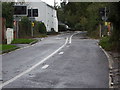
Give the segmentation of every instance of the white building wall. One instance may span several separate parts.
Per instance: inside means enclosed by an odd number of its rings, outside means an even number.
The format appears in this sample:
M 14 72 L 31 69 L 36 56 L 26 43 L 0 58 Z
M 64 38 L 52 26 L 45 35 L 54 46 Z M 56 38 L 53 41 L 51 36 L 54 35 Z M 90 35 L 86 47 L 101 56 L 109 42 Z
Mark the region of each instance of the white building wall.
M 28 5 L 29 10 L 30 8 L 37 9 L 38 9 L 38 17 L 35 17 L 36 21 L 42 21 L 45 25 L 47 29 L 48 32 L 52 31 L 51 30 L 51 28 L 54 28 L 55 31 L 58 32 L 58 27 L 57 29 L 58 25 L 57 27 L 58 24 L 57 17 L 56 13 L 57 14 L 55 9 L 54 9 L 45 3 L 43 2 L 30 2 Z

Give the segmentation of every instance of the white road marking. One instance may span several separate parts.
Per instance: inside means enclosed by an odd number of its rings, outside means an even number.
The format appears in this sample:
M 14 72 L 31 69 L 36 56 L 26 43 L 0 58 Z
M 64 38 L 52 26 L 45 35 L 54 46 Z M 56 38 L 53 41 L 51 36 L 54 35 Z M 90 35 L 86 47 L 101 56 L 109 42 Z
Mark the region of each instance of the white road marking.
M 109 64 L 109 68 L 112 69 L 113 67 L 112 68 L 113 60 L 112 62 L 107 52 L 100 46 L 99 46 L 105 54 L 108 60 Z M 114 88 L 111 86 L 112 82 L 110 75 L 110 72 L 109 74 L 109 88 Z M 99 45 L 99 44 L 98 43 L 98 45 Z
M 44 69 L 45 69 L 49 67 L 49 65 L 45 65 L 41 68 Z
M 61 40 L 61 38 L 57 37 L 58 38 L 54 38 L 57 40 Z
M 63 52 L 58 53 L 61 55 L 65 53 Z
M 59 48 L 51 54 L 36 64 L 30 68 L 23 72 L 11 79 L 5 82 L 0 85 L 0 88 L 3 87 L 16 80 L 22 76 L 28 73 L 34 69 L 41 64 L 46 61 L 51 57 L 54 55 L 66 45 L 68 41 L 68 38 L 67 38 L 64 44 Z
M 76 32 L 78 33 L 74 33 L 74 34 L 70 36 L 69 43 L 70 45 L 72 42 L 72 37 L 80 32 Z

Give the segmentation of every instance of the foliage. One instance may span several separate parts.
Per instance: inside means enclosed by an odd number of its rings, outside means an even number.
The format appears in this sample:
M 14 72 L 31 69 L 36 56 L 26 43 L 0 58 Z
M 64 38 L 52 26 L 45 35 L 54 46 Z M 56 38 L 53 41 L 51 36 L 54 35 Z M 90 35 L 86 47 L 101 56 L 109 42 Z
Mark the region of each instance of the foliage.
M 109 51 L 112 50 L 112 43 L 110 41 L 110 37 L 103 37 L 100 41 L 100 43 L 99 43 L 104 49 Z
M 21 22 L 19 22 L 19 38 L 28 37 L 32 36 L 31 35 L 31 23 L 28 17 L 22 17 Z
M 8 28 L 12 28 L 13 26 L 13 7 L 14 3 L 12 2 L 2 2 L 2 17 L 6 19 L 6 27 Z
M 85 20 L 87 15 L 86 12 L 86 10 L 87 6 L 91 3 L 83 3 L 73 2 L 69 2 L 68 4 L 64 6 L 60 9 L 58 9 L 58 17 L 59 21 L 63 22 L 64 23 L 65 23 L 72 28 L 75 28 L 76 25 L 80 23 L 81 22 L 79 21 L 84 22 L 84 19 L 87 23 L 87 20 Z M 81 24 L 81 26 L 85 26 L 83 25 Z
M 111 40 L 112 41 L 114 41 L 119 42 L 120 45 L 120 11 L 119 12 L 120 8 L 120 2 L 116 2 L 118 3 L 112 3 L 111 6 L 110 19 L 111 22 L 113 22 L 114 29 L 112 33 Z
M 75 29 L 78 30 L 82 30 L 82 28 L 81 23 L 77 23 L 75 26 Z
M 14 39 L 12 42 L 12 44 L 28 44 L 36 40 L 32 39 Z
M 36 22 L 35 25 L 35 30 L 36 30 L 41 34 L 46 34 L 47 32 L 45 24 L 42 22 Z

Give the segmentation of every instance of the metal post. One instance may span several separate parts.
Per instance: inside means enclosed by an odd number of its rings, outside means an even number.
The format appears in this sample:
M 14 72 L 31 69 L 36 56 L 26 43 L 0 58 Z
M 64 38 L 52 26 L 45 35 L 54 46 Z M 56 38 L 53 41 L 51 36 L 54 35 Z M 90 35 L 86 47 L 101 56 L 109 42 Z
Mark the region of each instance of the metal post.
M 19 32 L 19 21 L 16 22 L 17 26 L 16 29 L 17 27 L 17 38 L 19 38 L 18 34 Z
M 102 35 L 101 30 L 102 26 L 101 28 L 101 23 L 100 26 L 100 30 L 99 31 L 100 39 Z
M 33 21 L 31 20 L 31 36 L 33 37 L 33 26 L 32 25 Z M 33 9 L 31 7 L 31 19 L 33 18 Z
M 104 23 L 105 25 L 105 23 L 107 20 L 107 13 L 106 15 L 107 8 L 105 6 L 105 13 L 104 17 L 105 15 Z M 106 35 L 106 26 L 104 25 L 104 29 L 103 36 Z
M 105 6 L 105 23 L 107 19 L 107 13 L 106 15 L 107 8 Z
M 18 38 L 19 28 L 19 19 L 16 15 L 15 17 L 16 27 L 15 25 L 16 32 L 16 38 Z

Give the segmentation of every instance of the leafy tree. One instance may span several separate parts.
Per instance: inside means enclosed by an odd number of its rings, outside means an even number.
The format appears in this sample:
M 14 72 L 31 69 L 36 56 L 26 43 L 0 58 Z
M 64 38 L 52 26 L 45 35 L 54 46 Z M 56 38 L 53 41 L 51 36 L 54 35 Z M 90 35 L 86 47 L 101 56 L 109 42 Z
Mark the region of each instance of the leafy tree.
M 9 28 L 13 27 L 13 7 L 14 3 L 12 2 L 2 2 L 2 17 L 6 19 L 6 27 L 8 28 L 9 26 Z

